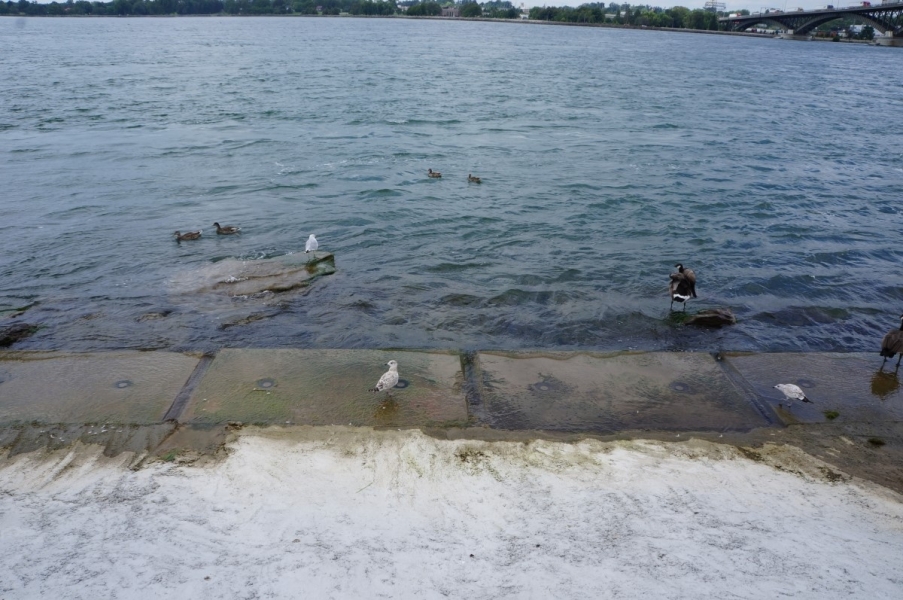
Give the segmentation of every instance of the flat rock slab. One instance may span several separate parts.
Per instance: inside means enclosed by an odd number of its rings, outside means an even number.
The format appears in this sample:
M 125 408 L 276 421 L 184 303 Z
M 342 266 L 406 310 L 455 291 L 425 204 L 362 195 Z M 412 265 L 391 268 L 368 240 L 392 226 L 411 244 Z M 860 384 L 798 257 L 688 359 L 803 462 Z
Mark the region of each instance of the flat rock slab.
M 627 353 L 608 355 L 584 353 L 539 353 L 531 354 L 479 353 L 478 358 L 483 417 L 493 428 L 605 433 L 639 429 L 672 430 L 745 430 L 770 424 L 733 384 L 712 356 L 700 353 Z
M 266 259 L 252 260 L 226 259 L 180 274 L 171 281 L 173 292 L 188 294 L 216 293 L 230 297 L 247 296 L 269 292 L 284 292 L 308 286 L 314 278 L 335 273 L 334 256 L 330 253 L 319 252 L 311 254 L 297 253 Z
M 881 357 L 875 352 L 845 354 L 823 353 L 783 353 L 761 354 L 725 353 L 725 360 L 763 400 L 773 407 L 778 417 L 786 423 L 821 423 L 826 421 L 825 410 L 838 412 L 836 422 L 892 422 L 903 421 L 903 393 L 900 388 L 899 374 L 895 374 L 893 364 L 889 362 L 881 372 Z M 793 383 L 802 388 L 812 403 L 793 402 L 789 407 L 783 395 L 772 386 L 779 383 Z
M 79 354 L 16 352 L 0 352 L 0 424 L 31 422 L 48 423 L 91 423 L 146 424 L 159 423 L 198 363 L 199 358 L 177 353 L 135 351 Z
M 380 426 L 436 426 L 465 425 L 467 420 L 466 404 L 462 387 L 463 378 L 460 359 L 457 354 L 442 353 L 359 350 L 237 349 L 221 350 L 197 387 L 179 421 L 197 424 L 208 424 L 238 421 L 248 424 L 281 424 Z M 386 364 L 391 358 L 399 362 L 400 381 L 388 400 L 385 393 L 368 392 L 388 368 Z

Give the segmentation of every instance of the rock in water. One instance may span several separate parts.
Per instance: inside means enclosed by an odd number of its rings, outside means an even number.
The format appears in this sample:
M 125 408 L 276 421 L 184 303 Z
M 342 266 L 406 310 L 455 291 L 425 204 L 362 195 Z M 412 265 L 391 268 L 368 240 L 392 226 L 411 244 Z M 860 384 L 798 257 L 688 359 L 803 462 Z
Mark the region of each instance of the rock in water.
M 694 325 L 706 327 L 720 328 L 725 325 L 731 325 L 736 323 L 736 318 L 730 310 L 726 308 L 717 308 L 713 309 L 706 309 L 688 317 L 683 323 L 687 325 Z
M 38 326 L 23 323 L 19 323 L 9 326 L 0 328 L 0 347 L 8 347 L 17 342 L 31 335 L 38 330 Z

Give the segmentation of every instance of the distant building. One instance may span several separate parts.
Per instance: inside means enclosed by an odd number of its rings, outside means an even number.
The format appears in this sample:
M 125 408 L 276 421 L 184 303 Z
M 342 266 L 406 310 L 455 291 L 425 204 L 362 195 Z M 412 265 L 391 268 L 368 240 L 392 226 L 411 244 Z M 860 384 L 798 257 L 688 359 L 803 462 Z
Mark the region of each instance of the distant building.
M 446 17 L 460 17 L 460 12 L 459 8 L 455 7 L 443 7 L 442 10 L 441 16 Z

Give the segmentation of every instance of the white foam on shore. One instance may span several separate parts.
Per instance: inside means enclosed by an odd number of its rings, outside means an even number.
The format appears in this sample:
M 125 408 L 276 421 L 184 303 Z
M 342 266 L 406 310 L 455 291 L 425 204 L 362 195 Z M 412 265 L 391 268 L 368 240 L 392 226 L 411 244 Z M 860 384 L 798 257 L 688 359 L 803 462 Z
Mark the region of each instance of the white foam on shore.
M 657 442 L 509 442 L 439 441 L 415 431 L 394 432 L 342 429 L 246 433 L 231 445 L 229 458 L 204 466 L 158 462 L 134 471 L 127 467 L 131 457 L 105 458 L 92 446 L 49 454 L 38 452 L 0 461 L 0 598 L 116 598 L 120 600 L 139 598 L 723 598 L 899 598 L 903 587 L 903 500 L 891 491 L 863 482 L 832 483 L 817 476 L 820 464 L 794 449 L 780 450 L 793 473 L 745 459 L 730 447 L 706 443 L 668 444 Z

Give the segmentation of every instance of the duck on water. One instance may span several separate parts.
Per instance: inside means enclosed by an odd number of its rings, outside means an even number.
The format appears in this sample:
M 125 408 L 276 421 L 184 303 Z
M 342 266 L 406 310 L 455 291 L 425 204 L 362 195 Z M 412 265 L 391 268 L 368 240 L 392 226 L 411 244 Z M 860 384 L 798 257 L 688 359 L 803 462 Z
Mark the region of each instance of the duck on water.
M 240 227 L 230 226 L 221 226 L 217 221 L 213 224 L 216 228 L 216 233 L 219 235 L 229 235 L 238 233 L 242 230 Z

